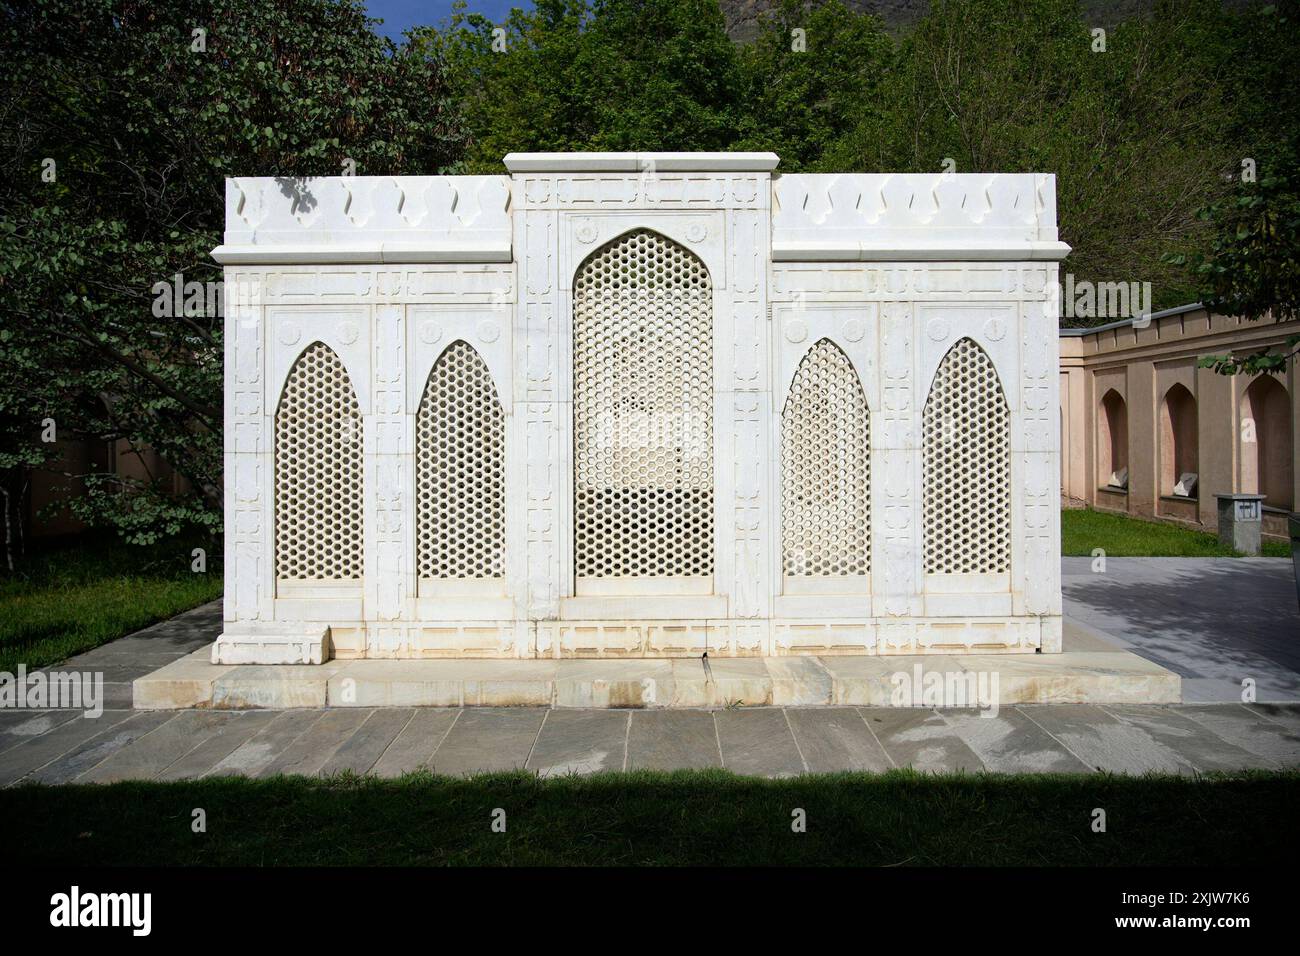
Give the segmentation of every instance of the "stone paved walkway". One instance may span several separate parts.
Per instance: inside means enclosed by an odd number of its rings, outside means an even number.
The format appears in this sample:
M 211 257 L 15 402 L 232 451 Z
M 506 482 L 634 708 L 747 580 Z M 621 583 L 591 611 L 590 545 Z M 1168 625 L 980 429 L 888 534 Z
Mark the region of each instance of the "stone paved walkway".
M 137 712 L 114 709 L 93 720 L 69 711 L 0 714 L 0 786 L 22 783 L 104 783 L 128 779 L 172 780 L 226 775 L 327 774 L 348 770 L 390 777 L 423 767 L 448 775 L 523 768 L 546 775 L 614 770 L 724 767 L 745 774 L 779 778 L 807 772 L 911 767 L 925 771 L 1191 773 L 1300 766 L 1300 706 L 1206 704 L 1202 705 L 1019 705 L 987 718 L 975 712 L 877 708 L 765 708 L 730 710 L 624 711 L 613 710 L 352 708 L 322 710 Z
M 1179 706 L 1070 705 L 1004 707 L 991 719 L 972 712 L 853 707 L 662 711 L 402 708 L 271 711 L 132 711 L 131 681 L 211 642 L 220 628 L 220 604 L 215 602 L 77 657 L 61 668 L 104 671 L 106 711 L 95 720 L 74 711 L 0 711 L 0 787 L 35 780 L 57 783 L 194 777 L 226 774 L 329 773 L 346 769 L 388 776 L 423 766 L 448 774 L 522 767 L 547 774 L 615 769 L 723 766 L 744 774 L 776 776 L 805 772 L 909 766 L 924 770 L 1190 772 L 1300 766 L 1300 707 L 1287 704 L 1185 703 Z M 1183 675 L 1186 700 L 1238 701 L 1241 676 L 1255 677 L 1263 700 L 1300 700 L 1300 622 L 1287 562 L 1274 559 L 1109 559 L 1106 574 L 1093 574 L 1089 558 L 1063 560 L 1066 613 L 1102 630 L 1131 649 Z
M 1184 702 L 1240 701 L 1243 679 L 1253 679 L 1258 701 L 1300 702 L 1300 613 L 1291 561 L 1277 558 L 1107 558 L 1104 572 L 1093 571 L 1093 558 L 1062 558 L 1062 586 L 1066 615 L 1105 633 L 1113 641 L 1181 676 Z

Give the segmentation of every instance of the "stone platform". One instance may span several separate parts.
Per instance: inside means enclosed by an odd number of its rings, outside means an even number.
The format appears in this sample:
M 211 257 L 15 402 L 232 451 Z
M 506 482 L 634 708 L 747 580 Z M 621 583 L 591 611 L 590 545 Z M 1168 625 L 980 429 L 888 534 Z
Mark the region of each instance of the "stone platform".
M 581 659 L 488 660 L 484 659 L 330 661 L 320 665 L 212 665 L 206 646 L 134 681 L 133 702 L 135 709 L 385 707 L 722 708 L 741 706 L 897 706 L 897 691 L 906 689 L 915 705 L 965 707 L 1045 703 L 1139 704 L 1181 702 L 1181 677 L 1121 647 L 1085 624 L 1066 620 L 1063 653 L 1024 655 L 771 657 L 767 658 Z

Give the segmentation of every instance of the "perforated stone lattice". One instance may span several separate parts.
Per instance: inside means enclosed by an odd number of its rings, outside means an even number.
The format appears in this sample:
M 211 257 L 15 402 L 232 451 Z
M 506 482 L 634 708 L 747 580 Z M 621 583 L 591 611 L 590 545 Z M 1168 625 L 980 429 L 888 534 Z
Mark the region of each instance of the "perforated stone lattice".
M 624 235 L 597 250 L 580 269 L 574 284 L 574 568 L 577 577 L 701 576 L 713 574 L 713 413 L 711 280 L 702 262 L 687 250 L 653 232 L 642 230 Z
M 993 362 L 975 342 L 965 337 L 954 344 L 937 370 L 924 411 L 923 430 L 924 529 L 925 533 L 924 565 L 927 573 L 1003 573 L 1010 569 L 1010 415 Z
M 457 579 L 502 577 L 504 573 L 505 532 L 505 416 L 488 368 L 468 342 L 456 341 L 443 352 L 431 371 L 417 414 L 416 441 L 417 562 L 419 577 Z
M 821 339 L 807 352 L 797 369 L 781 417 L 782 530 L 784 574 L 795 576 L 831 576 L 866 575 L 870 568 L 870 511 L 869 412 L 857 374 L 847 356 L 829 340 Z
M 275 422 L 275 459 L 276 577 L 285 580 L 333 580 L 361 578 L 363 566 L 362 500 L 363 488 L 362 420 L 353 386 L 339 357 L 327 346 L 316 341 L 301 354 L 290 371 L 277 408 Z

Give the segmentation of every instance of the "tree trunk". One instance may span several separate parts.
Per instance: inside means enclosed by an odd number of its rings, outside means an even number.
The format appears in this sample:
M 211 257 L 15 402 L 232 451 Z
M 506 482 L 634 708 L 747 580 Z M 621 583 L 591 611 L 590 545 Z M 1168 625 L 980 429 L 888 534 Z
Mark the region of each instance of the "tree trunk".
M 12 527 L 10 509 L 11 496 L 8 489 L 0 485 L 0 492 L 4 499 L 4 528 L 5 554 L 8 571 L 12 574 L 14 570 L 14 563 L 12 547 Z

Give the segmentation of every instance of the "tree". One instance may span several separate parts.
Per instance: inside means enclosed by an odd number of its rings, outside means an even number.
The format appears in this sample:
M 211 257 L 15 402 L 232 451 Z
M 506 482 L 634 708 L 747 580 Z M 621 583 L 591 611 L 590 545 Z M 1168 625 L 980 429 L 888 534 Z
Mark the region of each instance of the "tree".
M 1300 173 L 1300 94 L 1293 73 L 1300 51 L 1300 12 L 1294 2 L 1247 11 L 1238 18 L 1233 45 L 1235 125 L 1228 133 L 1240 149 L 1240 159 L 1229 172 L 1234 182 L 1232 193 L 1204 207 L 1199 216 L 1213 230 L 1209 247 L 1189 254 L 1169 254 L 1173 264 L 1190 266 L 1200 283 L 1200 300 L 1215 311 L 1256 321 L 1268 314 L 1280 322 L 1300 316 Z M 1266 350 L 1244 356 L 1218 355 L 1204 357 L 1199 364 L 1227 374 L 1282 371 L 1300 352 L 1300 336 L 1291 336 L 1282 352 Z
M 1107 32 L 1104 52 L 1070 0 L 933 0 L 930 12 L 903 42 L 898 69 L 881 88 L 889 101 L 886 127 L 873 119 L 849 139 L 840 162 L 864 155 L 883 170 L 938 171 L 946 157 L 953 160 L 957 172 L 1055 172 L 1061 236 L 1074 248 L 1064 268 L 1090 281 L 1152 282 L 1156 307 L 1186 302 L 1194 287 L 1187 270 L 1161 259 L 1171 249 L 1195 249 L 1207 240 L 1196 209 L 1223 193 L 1222 171 L 1232 152 L 1220 133 L 1231 117 L 1223 83 L 1230 64 L 1225 36 L 1228 21 L 1217 0 L 1158 2 L 1149 15 L 1130 19 Z
M 512 151 L 623 150 L 720 150 L 734 143 L 740 106 L 737 52 L 725 34 L 722 15 L 715 0 L 537 0 L 534 10 L 514 9 L 499 27 L 478 14 L 465 14 L 463 2 L 455 4 L 451 21 L 444 30 L 418 31 L 419 48 L 446 59 L 458 94 L 462 97 L 474 141 L 470 156 L 470 171 L 499 173 L 501 157 Z
M 852 12 L 841 0 L 823 0 L 810 4 L 800 0 L 784 0 L 759 25 L 760 31 L 753 44 L 741 50 L 746 105 L 738 148 L 776 151 L 785 171 L 852 171 L 873 165 L 867 155 L 847 155 L 841 144 L 854 130 L 864 126 L 881 128 L 887 105 L 880 88 L 895 66 L 896 46 L 877 18 Z
M 187 282 L 219 281 L 221 273 L 208 254 L 222 239 L 225 176 L 304 176 L 340 173 L 349 159 L 359 174 L 453 172 L 466 144 L 465 132 L 436 57 L 403 51 L 376 35 L 358 0 L 179 0 L 165 4 L 111 0 L 46 0 L 0 6 L 0 147 L 10 159 L 0 192 L 0 455 L 8 521 L 18 504 L 24 469 L 54 462 L 53 446 L 41 441 L 41 421 L 53 419 L 60 437 L 151 446 L 184 478 L 191 493 L 176 499 L 150 479 L 123 483 L 104 473 L 87 476 L 88 494 L 75 502 L 82 517 L 114 525 L 130 540 L 144 544 L 189 527 L 220 529 L 222 342 L 220 317 L 203 308 L 166 318 L 153 315 L 154 286 L 180 273 Z
M 1269 313 L 1279 322 L 1300 316 L 1300 183 L 1294 171 L 1299 155 L 1283 170 L 1252 183 L 1243 183 L 1234 196 L 1205 208 L 1202 216 L 1216 227 L 1209 252 L 1190 257 L 1203 283 L 1202 302 L 1215 311 L 1256 321 Z M 1227 374 L 1281 371 L 1300 353 L 1300 336 L 1289 336 L 1283 352 L 1265 350 L 1244 356 L 1218 355 L 1201 358 L 1200 365 Z

